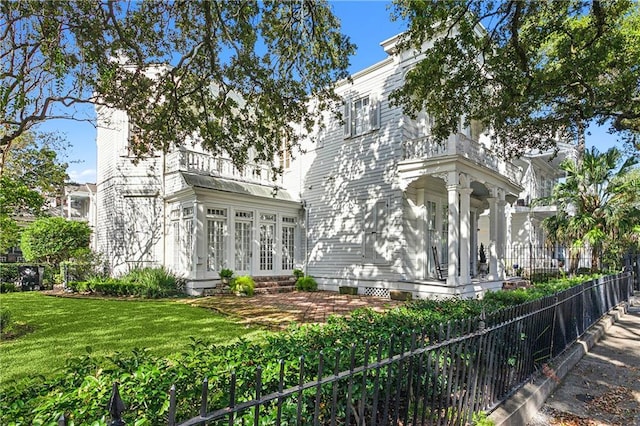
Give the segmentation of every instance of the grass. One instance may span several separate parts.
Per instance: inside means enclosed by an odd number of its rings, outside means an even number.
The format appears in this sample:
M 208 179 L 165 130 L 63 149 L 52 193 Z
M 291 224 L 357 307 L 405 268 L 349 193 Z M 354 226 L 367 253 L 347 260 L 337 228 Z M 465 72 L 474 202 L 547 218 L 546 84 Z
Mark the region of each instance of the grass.
M 9 339 L 3 339 L 0 343 L 0 388 L 15 379 L 37 375 L 52 376 L 65 365 L 67 359 L 87 353 L 88 346 L 93 354 L 105 356 L 138 348 L 148 348 L 153 354 L 164 355 L 181 351 L 187 348 L 191 336 L 205 339 L 218 344 L 230 343 L 238 338 L 257 339 L 265 335 L 266 331 L 241 324 L 237 321 L 206 309 L 191 306 L 178 299 L 168 300 L 120 300 L 53 297 L 37 292 L 0 294 L 0 305 L 9 309 L 18 330 L 27 331 Z

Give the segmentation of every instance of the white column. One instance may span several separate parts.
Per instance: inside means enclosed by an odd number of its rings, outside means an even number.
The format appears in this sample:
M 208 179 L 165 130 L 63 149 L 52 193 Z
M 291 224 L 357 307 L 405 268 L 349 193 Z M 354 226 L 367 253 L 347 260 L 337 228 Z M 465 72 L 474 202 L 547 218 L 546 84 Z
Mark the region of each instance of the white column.
M 459 239 L 459 217 L 458 200 L 459 202 L 457 179 L 457 173 L 453 172 L 449 174 L 447 189 L 448 193 L 448 270 L 447 285 L 452 286 L 457 286 L 458 280 L 458 275 L 457 271 L 458 265 Z
M 497 197 L 488 197 L 487 200 L 489 204 L 489 221 L 490 225 L 489 232 L 489 241 L 490 239 L 489 247 L 486 248 L 486 252 L 488 256 L 489 264 L 489 269 L 490 277 L 494 278 L 497 270 L 497 260 L 495 248 L 496 248 L 497 234 Z
M 497 202 L 497 234 L 496 245 L 497 267 L 496 271 L 498 279 L 504 279 L 505 264 L 504 263 L 506 236 L 506 219 L 505 208 L 506 202 L 504 198 L 504 193 L 500 190 L 499 198 Z
M 70 193 L 69 195 L 68 193 L 66 202 L 67 206 L 67 219 L 71 219 L 72 215 L 71 209 L 72 207 L 72 198 Z
M 194 212 L 193 217 L 194 224 L 193 228 L 191 253 L 192 265 L 192 276 L 197 279 L 198 275 L 198 270 L 202 263 L 202 257 L 199 256 L 199 249 L 202 243 L 201 236 L 204 236 L 203 213 L 201 210 L 203 206 L 196 200 L 193 205 Z
M 473 191 L 471 188 L 464 188 L 459 189 L 460 197 L 460 248 L 460 284 L 467 284 L 471 282 L 470 265 L 471 237 L 471 226 L 470 203 L 470 196 Z
M 419 244 L 416 248 L 418 263 L 417 272 L 424 278 L 426 278 L 428 274 L 427 266 L 428 262 L 428 257 L 430 253 L 427 249 L 426 241 L 427 235 L 425 199 L 425 193 L 424 189 L 420 188 L 416 192 L 416 203 L 418 211 L 417 219 L 418 227 L 418 238 Z

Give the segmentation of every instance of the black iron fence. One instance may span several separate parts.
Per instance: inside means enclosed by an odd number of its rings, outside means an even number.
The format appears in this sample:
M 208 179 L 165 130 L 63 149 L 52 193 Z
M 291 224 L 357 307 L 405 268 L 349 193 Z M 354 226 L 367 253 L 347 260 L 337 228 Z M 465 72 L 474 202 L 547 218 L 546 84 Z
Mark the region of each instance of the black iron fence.
M 593 256 L 592 250 L 588 246 L 567 248 L 559 246 L 539 246 L 531 244 L 514 244 L 506 249 L 504 258 L 506 274 L 510 276 L 519 276 L 535 282 L 543 282 L 566 274 L 587 273 L 591 271 Z
M 316 364 L 308 365 L 304 358 L 299 359 L 295 368 L 296 384 L 285 379 L 292 376 L 284 361 L 267 377 L 263 368 L 257 366 L 253 380 L 240 380 L 232 373 L 228 393 L 228 404 L 223 407 L 209 407 L 208 382 L 202 384 L 200 413 L 180 423 L 176 420 L 178 408 L 175 386 L 170 390 L 168 424 L 173 426 L 204 425 L 403 425 L 465 425 L 472 419 L 473 413 L 492 410 L 538 372 L 552 370 L 553 359 L 561 353 L 609 310 L 628 299 L 632 291 L 633 277 L 629 272 L 587 282 L 552 296 L 477 318 L 449 323 L 372 344 L 368 342 L 345 351 L 331 351 L 320 353 Z M 123 425 L 120 415 L 124 409 L 115 385 L 110 407 L 113 425 Z M 305 380 L 309 369 L 313 369 L 315 380 Z M 349 366 L 345 369 L 340 367 L 345 362 Z M 61 417 L 59 424 L 64 426 L 65 422 Z

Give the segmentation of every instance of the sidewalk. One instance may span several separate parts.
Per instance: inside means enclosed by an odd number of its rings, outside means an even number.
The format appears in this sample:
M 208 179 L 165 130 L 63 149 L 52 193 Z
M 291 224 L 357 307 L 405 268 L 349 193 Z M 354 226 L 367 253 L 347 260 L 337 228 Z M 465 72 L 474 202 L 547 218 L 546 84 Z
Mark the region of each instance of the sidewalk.
M 490 416 L 497 425 L 516 425 L 541 426 L 553 425 L 564 426 L 640 426 L 640 293 L 636 293 L 627 309 L 620 308 L 594 326 L 582 340 L 572 346 L 561 359 L 553 363 L 551 372 L 529 384 Z

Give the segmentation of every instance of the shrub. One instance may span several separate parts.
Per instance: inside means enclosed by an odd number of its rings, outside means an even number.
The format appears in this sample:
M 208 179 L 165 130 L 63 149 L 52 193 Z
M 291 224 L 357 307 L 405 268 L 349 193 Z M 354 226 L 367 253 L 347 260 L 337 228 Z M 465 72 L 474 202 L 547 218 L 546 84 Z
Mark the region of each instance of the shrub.
M 222 268 L 219 272 L 220 279 L 221 278 L 230 278 L 233 276 L 234 272 L 233 270 L 225 268 Z
M 139 296 L 153 298 L 170 296 L 180 293 L 184 287 L 184 280 L 180 278 L 176 275 L 163 267 L 153 268 L 148 267 L 141 269 L 134 269 L 121 278 L 121 282 L 139 287 L 134 293 Z M 132 287 L 126 287 L 131 289 Z
M 230 286 L 232 292 L 238 293 L 242 293 L 248 296 L 253 296 L 255 289 L 255 283 L 252 277 L 248 275 L 244 275 L 236 278 L 231 281 Z
M 17 286 L 13 283 L 4 282 L 0 282 L 0 293 L 9 293 L 18 291 L 18 290 Z
M 295 275 L 296 280 L 300 279 L 300 278 L 304 277 L 304 272 L 302 270 L 298 269 L 294 269 L 293 272 L 294 277 Z
M 178 420 L 197 415 L 200 405 L 200 386 L 204 378 L 208 378 L 209 402 L 211 407 L 223 407 L 229 404 L 229 372 L 235 371 L 237 379 L 236 395 L 253 398 L 255 387 L 256 365 L 262 366 L 263 392 L 276 392 L 279 384 L 280 360 L 288 360 L 284 380 L 287 386 L 316 379 L 320 354 L 325 365 L 338 366 L 339 371 L 346 371 L 352 365 L 361 365 L 366 355 L 364 342 L 384 342 L 379 356 L 386 357 L 390 351 L 397 353 L 407 349 L 391 336 L 409 335 L 414 331 L 435 329 L 448 321 L 477 316 L 485 309 L 487 314 L 501 308 L 497 303 L 520 303 L 519 299 L 567 285 L 565 281 L 534 288 L 488 294 L 488 299 L 494 298 L 496 304 L 489 304 L 474 299 L 416 300 L 381 314 L 370 309 L 357 309 L 348 317 L 332 316 L 323 326 L 313 325 L 291 327 L 285 332 L 266 335 L 264 342 L 240 341 L 231 345 L 215 345 L 195 339 L 189 349 L 166 358 L 156 357 L 142 350 L 135 350 L 131 353 L 102 358 L 87 356 L 70 360 L 63 376 L 51 379 L 34 378 L 3 390 L 0 394 L 0 424 L 9 424 L 16 419 L 21 419 L 22 424 L 55 424 L 61 413 L 66 413 L 77 424 L 98 424 L 99 419 L 104 416 L 113 383 L 119 381 L 121 395 L 128 405 L 123 419 L 128 424 L 162 424 L 166 422 L 167 392 L 171 385 L 176 384 Z M 299 377 L 296 360 L 304 356 L 304 377 Z M 237 287 L 246 282 L 253 282 L 250 276 L 236 278 Z M 301 405 L 305 415 L 314 408 L 314 403 Z M 338 410 L 346 410 L 344 403 Z
M 67 288 L 73 291 L 74 292 L 86 292 L 91 290 L 87 281 L 71 281 L 67 283 Z
M 5 332 L 10 328 L 12 321 L 12 315 L 10 310 L 4 307 L 0 306 L 0 333 L 4 333 Z
M 0 283 L 16 283 L 19 278 L 18 267 L 18 263 L 2 263 L 0 266 Z
M 317 291 L 318 286 L 316 280 L 311 276 L 300 277 L 296 282 L 296 288 L 297 290 L 306 291 Z

